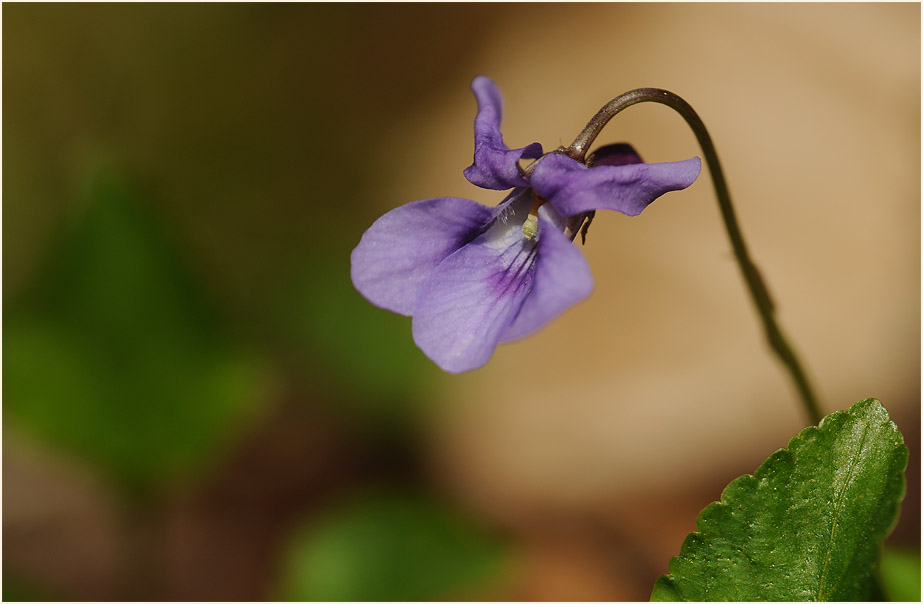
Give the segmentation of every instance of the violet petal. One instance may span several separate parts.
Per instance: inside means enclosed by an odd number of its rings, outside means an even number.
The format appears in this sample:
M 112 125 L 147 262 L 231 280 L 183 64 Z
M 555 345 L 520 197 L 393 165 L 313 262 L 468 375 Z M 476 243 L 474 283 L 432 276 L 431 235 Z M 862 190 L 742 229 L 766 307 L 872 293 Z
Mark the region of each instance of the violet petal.
M 447 197 L 412 202 L 392 210 L 376 220 L 362 236 L 360 242 L 351 254 L 351 278 L 357 290 L 375 305 L 405 315 L 410 315 L 420 287 L 436 266 L 448 256 L 475 238 L 493 217 L 493 209 L 466 199 Z
M 530 292 L 523 303 L 519 313 L 500 341 L 505 342 L 523 337 L 539 329 L 575 304 L 585 299 L 591 294 L 594 284 L 589 267 L 581 252 L 565 235 L 552 224 L 544 219 L 540 218 L 537 258 Z
M 488 231 L 444 260 L 432 273 L 420 289 L 414 309 L 412 326 L 414 341 L 429 358 L 445 371 L 456 373 L 472 370 L 484 365 L 489 359 L 528 295 L 535 266 L 537 246 L 535 241 L 526 239 L 522 233 L 521 220 L 496 221 Z
M 631 216 L 639 215 L 654 199 L 667 192 L 686 188 L 695 181 L 701 169 L 701 161 L 698 157 L 676 162 L 645 164 L 634 164 L 614 166 L 606 165 L 590 168 L 562 154 L 548 154 L 537 164 L 531 178 L 531 185 L 562 214 L 568 216 L 599 209 L 615 210 Z
M 507 147 L 503 140 L 500 128 L 502 116 L 502 100 L 498 87 L 487 76 L 477 76 L 472 83 L 472 89 L 478 102 L 478 112 L 475 122 L 475 142 L 474 163 L 464 170 L 464 175 L 471 183 L 483 188 L 501 190 L 527 185 L 527 181 L 520 171 L 518 162 L 522 159 L 536 159 L 542 155 L 542 146 L 538 143 L 533 143 L 523 148 L 512 150 Z

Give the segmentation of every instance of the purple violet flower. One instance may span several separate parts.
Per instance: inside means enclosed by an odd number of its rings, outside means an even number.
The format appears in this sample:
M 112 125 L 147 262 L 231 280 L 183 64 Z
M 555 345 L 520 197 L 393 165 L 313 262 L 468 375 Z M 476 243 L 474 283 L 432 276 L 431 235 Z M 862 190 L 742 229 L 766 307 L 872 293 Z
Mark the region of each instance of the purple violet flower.
M 568 308 L 590 296 L 594 279 L 580 251 L 572 242 L 590 212 L 607 208 L 634 217 L 661 194 L 689 187 L 702 169 L 700 159 L 645 165 L 630 146 L 623 144 L 605 146 L 595 153 L 592 168 L 557 151 L 543 155 L 539 142 L 516 150 L 505 146 L 500 130 L 502 100 L 497 86 L 486 76 L 478 76 L 471 85 L 477 100 L 474 163 L 464 171 L 469 182 L 486 189 L 513 189 L 497 207 L 490 208 L 468 199 L 445 197 L 412 202 L 388 212 L 372 224 L 351 254 L 351 278 L 358 291 L 375 305 L 411 317 L 414 342 L 443 370 L 456 373 L 477 369 L 488 361 L 498 344 L 518 339 L 535 332 Z M 519 167 L 521 159 L 538 159 L 529 172 Z

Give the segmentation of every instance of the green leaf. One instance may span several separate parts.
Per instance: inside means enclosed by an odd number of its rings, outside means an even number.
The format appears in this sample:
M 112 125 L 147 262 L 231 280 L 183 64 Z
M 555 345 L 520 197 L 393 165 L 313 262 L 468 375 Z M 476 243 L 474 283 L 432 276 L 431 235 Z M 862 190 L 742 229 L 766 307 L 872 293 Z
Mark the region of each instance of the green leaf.
M 721 501 L 708 505 L 697 518 L 697 532 L 691 533 L 669 565 L 670 574 L 661 576 L 654 586 L 652 601 L 804 601 L 867 600 L 879 595 L 874 574 L 882 540 L 894 526 L 905 489 L 904 471 L 909 454 L 901 435 L 878 400 L 866 399 L 824 418 L 818 427 L 807 428 L 790 441 L 788 448 L 775 452 L 751 475 L 736 478 L 722 493 Z
M 921 559 L 919 551 L 909 552 L 892 549 L 889 547 L 884 550 L 880 565 L 880 573 L 886 593 L 891 601 L 906 601 L 913 602 L 921 600 Z
M 483 587 L 502 570 L 506 552 L 502 546 L 484 535 L 457 513 L 437 502 L 421 496 L 389 494 L 376 496 L 351 504 L 304 527 L 295 533 L 283 565 L 281 599 L 293 601 L 428 601 L 466 594 Z
M 223 330 L 177 250 L 168 230 L 134 187 L 112 172 L 101 174 L 90 190 L 86 206 L 60 233 L 34 288 L 15 310 L 5 311 L 4 354 L 4 408 L 14 426 L 91 462 L 128 487 L 144 489 L 203 464 L 252 413 L 268 382 L 262 365 L 234 344 Z

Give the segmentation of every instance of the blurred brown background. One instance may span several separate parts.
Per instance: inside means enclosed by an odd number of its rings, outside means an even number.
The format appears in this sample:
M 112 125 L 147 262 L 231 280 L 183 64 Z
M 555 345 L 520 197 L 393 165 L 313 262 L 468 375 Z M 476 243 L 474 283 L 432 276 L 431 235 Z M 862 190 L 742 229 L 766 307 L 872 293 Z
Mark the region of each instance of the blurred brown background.
M 8 5 L 3 6 L 3 228 L 4 314 L 3 577 L 5 599 L 463 599 L 594 600 L 645 599 L 706 504 L 735 476 L 752 470 L 806 424 L 793 389 L 766 346 L 732 258 L 706 171 L 690 190 L 667 195 L 636 219 L 610 213 L 597 216 L 584 251 L 597 281 L 594 295 L 533 338 L 501 348 L 486 368 L 461 376 L 442 375 L 411 343 L 409 320 L 372 307 L 348 283 L 348 253 L 377 215 L 410 200 L 454 194 L 494 205 L 501 196 L 471 186 L 460 173 L 471 161 L 476 104 L 467 86 L 477 73 L 491 75 L 505 94 L 504 138 L 510 146 L 568 144 L 602 103 L 641 85 L 667 88 L 689 100 L 709 127 L 723 161 L 744 233 L 828 413 L 868 396 L 882 399 L 911 446 L 908 497 L 890 546 L 919 547 L 920 303 L 920 6 L 915 4 L 221 5 Z M 617 116 L 597 142 L 630 141 L 647 161 L 671 161 L 700 154 L 683 120 L 663 106 L 642 105 Z

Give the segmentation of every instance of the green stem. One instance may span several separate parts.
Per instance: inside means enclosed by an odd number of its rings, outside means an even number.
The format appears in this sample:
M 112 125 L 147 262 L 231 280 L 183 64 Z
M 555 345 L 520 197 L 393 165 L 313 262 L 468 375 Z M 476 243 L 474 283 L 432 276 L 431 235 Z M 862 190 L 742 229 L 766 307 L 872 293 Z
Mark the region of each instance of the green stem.
M 822 416 L 818 403 L 799 360 L 776 322 L 773 304 L 767 288 L 748 252 L 735 215 L 726 181 L 715 148 L 704 124 L 690 105 L 680 97 L 668 91 L 654 88 L 641 88 L 624 93 L 608 103 L 597 113 L 569 147 L 562 152 L 579 161 L 583 161 L 588 148 L 611 118 L 623 109 L 640 102 L 655 102 L 669 106 L 684 118 L 695 134 L 701 147 L 711 174 L 719 205 L 729 238 L 742 274 L 763 325 L 768 342 L 790 374 L 796 386 L 807 414 L 813 423 L 819 423 Z

